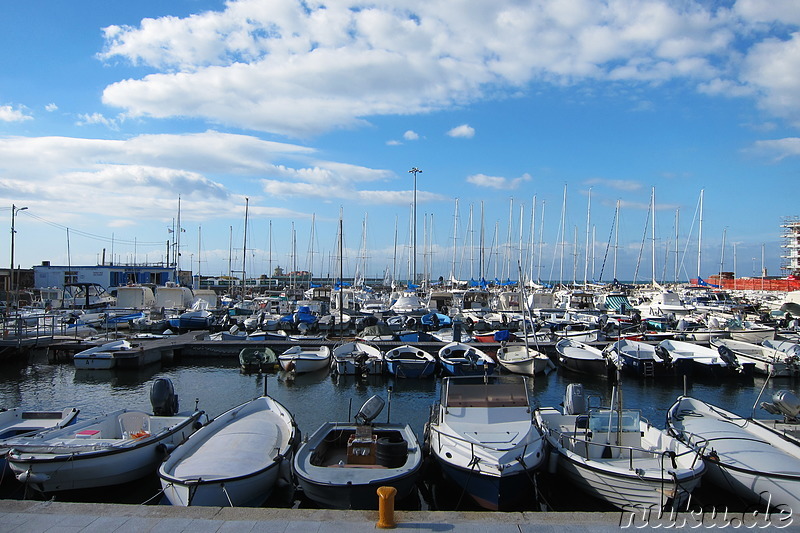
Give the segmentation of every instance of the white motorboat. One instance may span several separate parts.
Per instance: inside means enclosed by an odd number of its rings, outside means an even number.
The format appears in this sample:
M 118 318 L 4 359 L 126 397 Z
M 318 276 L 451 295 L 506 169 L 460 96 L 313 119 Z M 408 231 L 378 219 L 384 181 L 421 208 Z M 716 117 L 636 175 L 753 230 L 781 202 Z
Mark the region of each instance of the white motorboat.
M 104 370 L 114 368 L 116 364 L 115 352 L 133 349 L 133 345 L 127 339 L 119 339 L 101 344 L 76 353 L 73 357 L 73 361 L 76 367 L 82 369 L 95 369 Z
M 415 433 L 408 424 L 373 422 L 384 406 L 384 400 L 378 396 L 372 396 L 360 409 L 353 423 L 326 422 L 302 444 L 295 455 L 293 464 L 296 477 L 305 495 L 323 507 L 343 509 L 374 509 L 378 507 L 377 488 L 384 486 L 394 487 L 397 491 L 396 498 L 401 499 L 409 495 L 413 490 L 422 466 L 423 452 Z
M 444 475 L 456 483 L 482 507 L 493 510 L 511 508 L 525 498 L 531 498 L 535 491 L 534 474 L 545 462 L 545 442 L 539 429 L 532 420 L 532 409 L 528 392 L 527 378 L 520 376 L 467 376 L 463 377 L 445 377 L 442 382 L 440 402 L 432 407 L 430 419 L 425 426 L 425 439 L 428 452 L 440 466 Z
M 589 409 L 581 384 L 570 384 L 567 388 L 563 412 L 551 407 L 536 409 L 536 419 L 545 434 L 551 450 L 550 473 L 561 472 L 574 485 L 583 491 L 620 509 L 677 509 L 686 502 L 693 489 L 698 485 L 705 470 L 704 463 L 692 449 L 642 418 L 637 410 L 617 408 L 613 409 Z
M 291 347 L 282 353 L 278 358 L 281 368 L 285 371 L 295 372 L 296 374 L 312 372 L 326 368 L 330 365 L 331 355 L 331 351 L 329 347 L 324 345 L 316 346 L 303 346 L 297 345 Z
M 300 433 L 290 412 L 279 402 L 266 395 L 240 405 L 214 418 L 174 450 L 159 468 L 158 473 L 165 496 L 173 506 L 260 506 L 268 499 L 278 484 L 289 486 L 291 482 L 291 461 L 294 450 L 299 442 Z
M 508 371 L 516 374 L 531 375 L 549 372 L 556 367 L 546 354 L 532 348 L 523 344 L 506 344 L 497 349 L 497 359 L 499 364 Z
M 782 359 L 783 363 L 787 365 L 791 376 L 796 376 L 800 375 L 800 345 L 795 341 L 790 340 L 768 339 L 761 342 L 761 345 L 770 350 L 770 353 Z
M 758 505 L 771 506 L 791 512 L 800 508 L 800 444 L 795 433 L 793 438 L 771 424 L 740 416 L 698 399 L 681 395 L 667 412 L 667 426 L 670 432 L 698 451 L 704 458 L 708 471 L 707 478 L 716 485 L 733 492 L 747 502 Z M 787 391 L 780 391 L 773 396 L 775 403 L 769 407 L 780 412 L 796 422 L 800 409 L 800 399 Z
M 60 411 L 29 410 L 17 407 L 9 409 L 0 409 L 0 479 L 7 465 L 5 458 L 10 442 L 19 442 L 20 438 L 32 437 L 50 429 L 62 428 L 73 423 L 80 411 L 76 408 L 65 408 Z
M 603 352 L 611 365 L 623 373 L 641 378 L 647 378 L 664 375 L 672 370 L 658 354 L 653 344 L 622 338 L 604 348 Z
M 767 325 L 749 321 L 738 321 L 734 320 L 728 322 L 726 329 L 728 330 L 731 339 L 739 341 L 750 342 L 756 344 L 760 343 L 768 339 L 774 339 L 776 335 L 777 329 Z
M 770 375 L 774 377 L 789 377 L 797 374 L 800 369 L 786 353 L 782 351 L 767 345 L 722 338 L 711 339 L 711 346 L 721 354 L 725 354 L 729 358 L 734 358 L 740 362 L 752 364 L 754 372 L 764 375 Z M 763 343 L 770 343 L 776 341 L 766 340 Z
M 436 369 L 436 358 L 425 350 L 411 345 L 402 345 L 388 351 L 384 354 L 384 358 L 386 369 L 388 373 L 397 377 L 408 378 L 421 378 L 431 376 Z
M 48 429 L 64 427 L 74 422 L 79 410 L 73 407 L 58 411 L 28 410 L 22 408 L 0 409 L 0 447 L 5 440 L 23 436 L 28 436 Z
M 441 347 L 438 353 L 440 365 L 443 371 L 446 375 L 456 376 L 461 375 L 477 375 L 492 374 L 496 365 L 495 361 L 491 357 L 478 347 L 459 342 L 451 342 Z
M 150 395 L 154 414 L 124 409 L 58 429 L 47 431 L 35 437 L 10 441 L 7 461 L 16 478 L 28 487 L 44 493 L 115 485 L 135 480 L 154 473 L 167 453 L 186 439 L 201 425 L 200 421 L 203 411 L 196 410 L 190 413 L 177 413 L 177 399 L 171 381 L 166 378 L 154 380 Z
M 335 374 L 342 375 L 361 375 L 382 374 L 384 369 L 383 353 L 379 348 L 366 342 L 353 341 L 344 343 L 334 347 L 332 354 L 332 369 Z
M 720 352 L 716 349 L 690 342 L 665 339 L 658 344 L 656 350 L 660 357 L 668 362 L 677 374 L 692 375 L 696 377 L 715 378 L 724 378 L 746 376 L 752 376 L 753 362 L 741 361 L 736 357 L 727 352 Z
M 586 343 L 567 338 L 557 342 L 555 347 L 558 354 L 559 363 L 566 369 L 576 372 L 598 376 L 607 376 L 609 364 L 602 351 Z

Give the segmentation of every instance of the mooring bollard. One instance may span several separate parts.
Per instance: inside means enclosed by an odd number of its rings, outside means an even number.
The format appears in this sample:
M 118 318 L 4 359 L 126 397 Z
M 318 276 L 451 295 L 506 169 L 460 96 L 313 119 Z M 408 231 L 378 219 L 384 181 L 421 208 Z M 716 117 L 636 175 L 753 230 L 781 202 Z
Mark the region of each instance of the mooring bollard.
M 388 486 L 382 486 L 377 489 L 377 492 L 379 500 L 379 519 L 376 525 L 379 528 L 388 529 L 395 528 L 396 524 L 394 518 L 394 503 L 397 490 L 396 488 Z

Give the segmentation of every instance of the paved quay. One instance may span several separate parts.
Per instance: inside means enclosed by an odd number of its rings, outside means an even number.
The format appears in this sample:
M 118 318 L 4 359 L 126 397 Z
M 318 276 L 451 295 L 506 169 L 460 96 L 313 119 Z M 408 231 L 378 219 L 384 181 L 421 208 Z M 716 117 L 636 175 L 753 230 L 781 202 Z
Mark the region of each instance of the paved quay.
M 379 517 L 377 511 L 304 510 L 298 509 L 254 508 L 182 507 L 5 500 L 0 500 L 0 530 L 4 533 L 90 533 L 125 533 L 162 532 L 166 533 L 253 532 L 313 533 L 320 532 L 356 533 L 380 530 L 376 525 Z M 589 527 L 593 532 L 620 531 L 621 513 L 497 513 L 471 512 L 395 511 L 395 530 L 413 532 L 452 532 L 483 533 L 489 530 L 493 533 L 550 532 L 585 532 Z
M 156 532 L 173 533 L 252 532 L 313 533 L 322 532 L 353 533 L 386 531 L 377 527 L 378 511 L 357 511 L 257 508 L 184 507 L 5 500 L 0 500 L 0 533 L 135 533 Z M 683 513 L 659 518 L 653 515 L 607 512 L 513 512 L 394 511 L 396 531 L 419 532 L 513 533 L 585 532 L 589 529 L 593 533 L 618 532 L 622 529 L 668 529 L 682 531 L 728 527 L 732 529 L 772 528 L 798 532 L 800 526 L 789 513 L 783 515 L 708 513 Z

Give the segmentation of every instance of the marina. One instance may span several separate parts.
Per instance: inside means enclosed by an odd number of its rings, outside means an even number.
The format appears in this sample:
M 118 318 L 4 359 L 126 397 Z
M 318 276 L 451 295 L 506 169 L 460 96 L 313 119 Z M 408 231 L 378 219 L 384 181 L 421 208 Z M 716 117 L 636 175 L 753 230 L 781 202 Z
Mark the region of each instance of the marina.
M 408 424 L 421 441 L 433 406 L 441 396 L 440 377 L 404 378 L 388 374 L 349 375 L 332 372 L 327 368 L 307 373 L 279 371 L 264 373 L 242 373 L 238 358 L 241 342 L 198 340 L 196 331 L 171 339 L 151 339 L 156 348 L 171 353 L 162 362 L 141 367 L 91 370 L 74 366 L 70 361 L 50 361 L 45 353 L 33 351 L 27 360 L 7 363 L 0 373 L 0 404 L 45 407 L 68 405 L 78 407 L 82 418 L 99 416 L 125 406 L 130 409 L 149 411 L 147 393 L 152 382 L 161 377 L 172 380 L 183 409 L 197 408 L 205 411 L 211 419 L 266 392 L 291 412 L 304 439 L 329 422 L 352 420 L 360 406 L 375 394 L 387 401 L 387 407 L 375 422 Z M 759 393 L 765 400 L 781 389 L 797 387 L 795 379 L 753 376 L 748 381 L 660 376 L 656 379 L 623 379 L 619 384 L 627 407 L 633 408 L 656 427 L 664 429 L 667 410 L 684 391 L 746 417 L 752 412 Z M 556 371 L 529 377 L 529 393 L 533 406 L 560 408 L 568 384 L 582 383 L 594 406 L 611 404 L 613 381 L 604 376 L 580 374 L 561 367 Z M 613 511 L 614 507 L 591 497 L 575 497 L 569 484 L 560 477 L 540 471 L 535 484 L 531 482 L 514 510 L 529 512 L 581 510 L 590 511 Z M 434 467 L 427 463 L 413 496 L 397 503 L 400 509 L 478 511 L 482 508 L 439 475 Z M 141 482 L 112 491 L 69 491 L 58 493 L 56 501 L 112 503 L 165 503 L 155 472 Z M 266 503 L 266 507 L 311 509 L 319 507 L 296 486 L 293 494 L 277 493 Z M 693 493 L 693 504 L 747 505 L 735 496 L 702 486 Z M 13 480 L 3 480 L 4 498 L 21 499 L 42 498 Z M 498 380 L 517 380 L 515 375 L 498 368 L 495 372 Z M 556 360 L 554 342 L 539 347 Z M 780 419 L 759 409 L 758 418 Z M 481 348 L 497 349 L 499 345 L 481 343 Z M 382 348 L 388 350 L 392 342 Z

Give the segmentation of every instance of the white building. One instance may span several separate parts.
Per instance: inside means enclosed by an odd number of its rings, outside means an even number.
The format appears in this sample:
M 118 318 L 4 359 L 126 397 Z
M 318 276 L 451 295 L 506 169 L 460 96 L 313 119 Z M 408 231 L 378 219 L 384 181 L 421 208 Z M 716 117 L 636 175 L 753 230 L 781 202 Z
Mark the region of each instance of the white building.
M 41 265 L 33 267 L 34 281 L 34 288 L 61 287 L 69 283 L 97 283 L 106 289 L 131 284 L 154 284 L 160 286 L 166 285 L 167 282 L 176 282 L 175 275 L 175 269 L 160 265 L 133 265 L 57 266 L 50 265 L 49 261 L 43 261 Z

